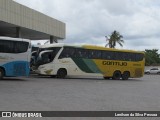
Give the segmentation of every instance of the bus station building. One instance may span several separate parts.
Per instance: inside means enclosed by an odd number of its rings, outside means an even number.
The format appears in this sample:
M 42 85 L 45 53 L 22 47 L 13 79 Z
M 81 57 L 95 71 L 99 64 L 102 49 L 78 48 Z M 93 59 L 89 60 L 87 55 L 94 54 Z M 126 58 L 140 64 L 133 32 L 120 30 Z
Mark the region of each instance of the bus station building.
M 65 23 L 39 12 L 20 4 L 12 0 L 0 0 L 0 36 L 4 36 L 13 37 L 23 38 L 33 40 L 46 40 L 46 39 L 50 40 L 50 43 L 58 42 L 58 40 L 62 40 L 65 39 L 66 33 L 66 27 Z

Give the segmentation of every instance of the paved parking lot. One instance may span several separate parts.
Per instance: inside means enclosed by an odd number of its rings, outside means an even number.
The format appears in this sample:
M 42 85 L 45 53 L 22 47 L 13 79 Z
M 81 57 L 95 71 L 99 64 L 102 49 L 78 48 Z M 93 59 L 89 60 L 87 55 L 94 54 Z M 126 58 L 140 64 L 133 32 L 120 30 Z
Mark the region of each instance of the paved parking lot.
M 101 78 L 82 78 L 84 79 L 76 78 L 61 79 L 46 77 L 40 77 L 36 75 L 33 75 L 27 78 L 5 78 L 4 80 L 0 80 L 0 111 L 39 111 L 37 110 L 44 111 L 102 111 L 100 110 L 109 111 L 160 111 L 160 75 L 146 75 L 142 78 L 135 79 L 131 79 L 126 81 L 120 80 L 104 80 Z

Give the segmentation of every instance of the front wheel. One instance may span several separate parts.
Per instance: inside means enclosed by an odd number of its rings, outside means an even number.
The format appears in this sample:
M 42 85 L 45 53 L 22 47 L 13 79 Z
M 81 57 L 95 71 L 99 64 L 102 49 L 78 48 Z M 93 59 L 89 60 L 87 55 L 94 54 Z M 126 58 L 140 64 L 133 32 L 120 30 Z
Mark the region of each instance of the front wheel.
M 57 78 L 65 78 L 67 74 L 67 71 L 64 69 L 59 69 L 57 73 Z
M 3 69 L 0 68 L 0 79 L 3 79 L 4 75 L 4 73 Z

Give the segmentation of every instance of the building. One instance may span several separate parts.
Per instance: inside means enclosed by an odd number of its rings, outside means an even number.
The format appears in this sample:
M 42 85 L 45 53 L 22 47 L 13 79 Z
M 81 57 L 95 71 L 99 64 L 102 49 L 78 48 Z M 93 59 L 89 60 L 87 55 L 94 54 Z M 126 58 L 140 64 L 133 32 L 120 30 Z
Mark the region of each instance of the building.
M 66 32 L 65 23 L 50 17 L 46 15 L 32 9 L 18 3 L 12 0 L 0 0 L 0 36 L 17 37 L 29 39 L 34 40 L 39 40 L 50 39 L 50 42 L 53 43 L 53 42 L 57 42 L 57 40 L 61 40 L 65 38 L 66 34 Z

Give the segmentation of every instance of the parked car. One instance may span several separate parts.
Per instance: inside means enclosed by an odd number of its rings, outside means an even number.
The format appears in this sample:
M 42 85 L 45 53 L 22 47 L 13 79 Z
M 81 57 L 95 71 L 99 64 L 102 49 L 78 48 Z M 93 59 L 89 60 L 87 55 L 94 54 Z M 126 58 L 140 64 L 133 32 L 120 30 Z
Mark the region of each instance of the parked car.
M 160 74 L 160 68 L 152 68 L 150 69 L 145 71 L 145 74 Z

